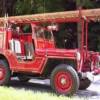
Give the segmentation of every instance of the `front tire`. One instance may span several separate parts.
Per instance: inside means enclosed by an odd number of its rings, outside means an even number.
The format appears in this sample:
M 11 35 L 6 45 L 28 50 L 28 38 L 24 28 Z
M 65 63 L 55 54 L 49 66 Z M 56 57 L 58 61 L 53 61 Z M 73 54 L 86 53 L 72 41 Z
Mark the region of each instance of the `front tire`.
M 75 92 L 76 94 L 76 92 L 79 88 L 79 79 L 78 75 L 74 69 L 70 66 L 68 65 L 63 64 L 59 65 L 55 68 L 51 74 L 51 78 L 50 82 L 51 86 L 53 89 L 57 94 L 68 95 L 73 95 Z

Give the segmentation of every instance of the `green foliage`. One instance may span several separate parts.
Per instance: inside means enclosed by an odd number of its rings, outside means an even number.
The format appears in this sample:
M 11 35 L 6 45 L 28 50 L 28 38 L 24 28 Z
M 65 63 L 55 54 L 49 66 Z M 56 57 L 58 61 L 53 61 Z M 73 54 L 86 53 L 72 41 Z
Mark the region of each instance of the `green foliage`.
M 50 12 L 62 11 L 66 10 L 65 5 L 66 7 L 66 3 L 69 3 L 65 1 L 67 0 L 17 0 L 16 3 L 15 7 L 15 11 L 16 15 L 22 14 L 20 15 L 25 14 L 39 13 Z M 81 6 L 85 8 L 92 8 L 96 6 L 96 2 L 95 4 L 94 1 L 88 0 L 76 0 L 77 9 L 80 5 Z
M 17 0 L 15 8 L 15 11 L 16 15 L 23 14 L 31 14 L 33 11 L 33 0 L 28 1 L 30 0 Z
M 15 8 L 16 15 L 23 14 L 39 13 L 49 12 L 60 11 L 64 11 L 63 2 L 60 0 L 50 0 L 52 1 L 48 0 L 17 0 Z
M 47 10 L 48 9 L 49 12 L 60 11 L 64 10 L 63 4 L 62 0 L 53 0 L 51 1 L 49 0 L 49 2 L 46 2 L 48 0 L 45 0 L 45 4 Z
M 80 6 L 86 8 L 93 8 L 94 6 L 93 1 L 89 0 L 76 0 L 77 7 L 78 6 Z
M 82 5 L 86 8 L 93 8 L 94 6 L 93 1 L 89 0 L 83 0 L 82 4 L 83 3 Z

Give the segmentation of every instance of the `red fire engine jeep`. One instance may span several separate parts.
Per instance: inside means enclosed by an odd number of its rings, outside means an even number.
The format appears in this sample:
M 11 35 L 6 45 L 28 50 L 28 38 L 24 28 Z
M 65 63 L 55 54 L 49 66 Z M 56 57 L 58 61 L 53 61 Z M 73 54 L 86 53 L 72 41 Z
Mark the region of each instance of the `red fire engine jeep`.
M 72 14 L 69 18 L 62 16 L 57 16 L 60 18 L 51 18 L 53 17 L 48 18 L 48 16 L 54 15 L 50 14 L 47 16 L 47 20 L 43 20 L 39 21 L 40 19 L 33 21 L 35 20 L 30 20 L 26 18 L 22 21 L 21 17 L 19 21 L 16 17 L 8 20 L 6 27 L 1 27 L 0 30 L 0 85 L 6 85 L 9 81 L 11 76 L 18 76 L 19 80 L 24 82 L 29 80 L 32 77 L 50 79 L 50 84 L 54 91 L 59 94 L 70 95 L 74 94 L 79 89 L 85 89 L 89 86 L 91 82 L 89 79 L 88 75 L 93 74 L 91 75 L 98 74 L 99 74 L 100 70 L 99 65 L 97 67 L 97 63 L 99 63 L 100 59 L 99 53 L 94 52 L 92 51 L 88 51 L 88 41 L 87 43 L 88 37 L 88 22 L 95 19 L 93 16 L 93 18 L 89 17 L 85 17 L 81 16 L 81 19 L 78 15 L 78 17 L 74 16 L 73 18 Z M 59 30 L 58 26 L 54 24 L 50 26 L 50 25 L 53 22 L 58 24 L 63 23 L 68 23 L 73 22 L 77 23 L 81 22 L 82 29 L 81 30 L 81 48 L 69 49 L 61 49 L 56 47 L 56 43 L 53 32 Z M 47 25 L 47 26 L 40 25 L 44 23 L 49 25 Z M 37 15 L 37 16 L 33 16 L 34 18 L 38 16 L 40 15 Z

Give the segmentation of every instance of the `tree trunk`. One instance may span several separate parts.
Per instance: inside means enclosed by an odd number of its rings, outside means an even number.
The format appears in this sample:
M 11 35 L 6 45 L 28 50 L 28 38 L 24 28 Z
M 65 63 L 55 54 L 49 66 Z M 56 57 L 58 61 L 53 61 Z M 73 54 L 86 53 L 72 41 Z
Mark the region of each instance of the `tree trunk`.
M 8 13 L 8 15 L 11 15 L 9 16 L 14 15 L 14 8 L 16 1 L 17 0 L 0 0 L 0 16 L 5 16 L 6 13 Z
M 4 4 L 5 0 L 0 0 L 0 16 L 4 16 L 5 9 L 4 5 L 6 4 Z

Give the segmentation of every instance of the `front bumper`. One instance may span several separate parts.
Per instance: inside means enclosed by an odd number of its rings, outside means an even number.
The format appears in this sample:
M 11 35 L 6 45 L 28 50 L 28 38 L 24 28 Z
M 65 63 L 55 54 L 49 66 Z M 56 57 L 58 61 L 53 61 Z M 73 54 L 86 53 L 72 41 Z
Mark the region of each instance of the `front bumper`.
M 92 82 L 99 80 L 100 80 L 100 68 L 96 69 L 93 70 L 95 71 L 90 72 L 81 72 L 81 78 L 83 79 L 87 78 Z

